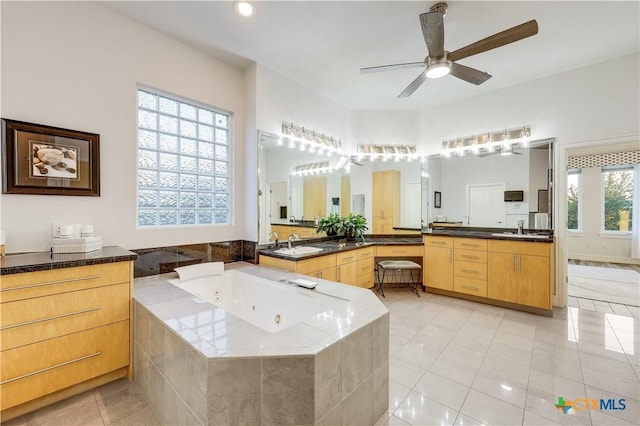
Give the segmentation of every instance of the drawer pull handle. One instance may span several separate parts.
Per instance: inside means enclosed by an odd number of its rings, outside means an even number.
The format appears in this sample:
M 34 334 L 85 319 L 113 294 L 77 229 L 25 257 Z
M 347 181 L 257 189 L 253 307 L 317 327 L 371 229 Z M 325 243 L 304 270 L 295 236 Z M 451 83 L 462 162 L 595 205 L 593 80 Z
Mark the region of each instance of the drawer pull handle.
M 43 283 L 28 285 L 24 286 L 1 289 L 0 292 L 18 290 L 24 289 L 35 288 L 44 286 L 74 282 L 86 280 L 91 279 L 97 279 L 102 277 L 99 275 L 92 275 L 89 276 L 74 278 L 64 280 L 54 281 Z
M 469 273 L 474 273 L 476 274 L 480 272 L 477 270 L 466 269 L 462 269 L 462 272 Z
M 470 259 L 479 259 L 479 256 L 466 255 L 462 255 L 463 258 Z
M 5 330 L 23 326 L 30 325 L 42 322 L 54 320 L 67 317 L 86 313 L 95 311 L 101 309 L 101 307 L 96 307 L 87 309 L 73 312 L 45 318 L 19 323 L 0 327 L 0 330 Z
M 478 247 L 479 245 L 475 243 L 462 243 L 463 246 L 470 247 Z
M 33 372 L 20 376 L 16 377 L 0 382 L 0 385 L 2 385 L 15 381 L 23 379 L 42 373 L 61 367 L 65 366 L 84 360 L 97 356 L 101 354 L 101 352 L 95 352 L 95 353 L 87 355 L 68 361 L 52 366 Z
M 394 253 L 399 254 L 404 254 L 407 252 L 404 250 L 393 250 L 390 252 Z
M 472 290 L 477 291 L 478 289 L 478 287 L 470 286 L 466 285 L 462 285 L 462 288 L 469 290 Z
M 431 244 L 442 245 L 446 244 L 446 242 L 444 241 L 429 241 Z
M 348 256 L 350 257 L 345 257 L 341 260 L 345 261 L 353 259 L 353 256 Z

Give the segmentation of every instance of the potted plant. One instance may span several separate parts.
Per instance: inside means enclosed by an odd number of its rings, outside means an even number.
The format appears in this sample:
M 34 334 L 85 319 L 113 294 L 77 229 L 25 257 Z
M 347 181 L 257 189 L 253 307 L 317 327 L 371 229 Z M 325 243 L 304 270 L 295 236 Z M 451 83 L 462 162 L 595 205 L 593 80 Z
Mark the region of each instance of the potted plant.
M 320 219 L 316 228 L 316 232 L 326 232 L 327 236 L 334 236 L 343 234 L 344 230 L 344 222 L 342 218 L 336 213 L 331 213 L 328 217 Z
M 357 240 L 362 239 L 364 231 L 368 229 L 366 220 L 363 216 L 359 214 L 355 215 L 351 213 L 344 218 L 343 219 L 344 223 L 343 224 L 346 237 L 351 237 Z

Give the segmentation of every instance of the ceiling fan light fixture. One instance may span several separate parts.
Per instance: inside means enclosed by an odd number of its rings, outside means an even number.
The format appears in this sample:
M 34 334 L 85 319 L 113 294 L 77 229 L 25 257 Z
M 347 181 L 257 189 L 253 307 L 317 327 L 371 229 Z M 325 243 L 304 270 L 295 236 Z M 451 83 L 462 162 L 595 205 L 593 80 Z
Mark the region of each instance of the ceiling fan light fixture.
M 233 5 L 235 12 L 240 15 L 244 17 L 250 17 L 254 15 L 255 9 L 253 5 L 249 2 L 245 0 L 236 0 Z
M 425 74 L 427 78 L 431 79 L 435 79 L 443 77 L 449 74 L 451 69 L 450 68 L 450 63 L 446 62 L 440 62 L 431 65 L 428 67 Z

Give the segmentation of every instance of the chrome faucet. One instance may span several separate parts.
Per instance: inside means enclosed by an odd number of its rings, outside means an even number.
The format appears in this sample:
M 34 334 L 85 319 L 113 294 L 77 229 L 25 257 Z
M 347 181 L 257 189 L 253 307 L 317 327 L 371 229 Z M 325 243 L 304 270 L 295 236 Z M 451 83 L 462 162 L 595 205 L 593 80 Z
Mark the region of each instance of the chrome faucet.
M 275 245 L 277 246 L 279 237 L 278 233 L 274 231 L 273 231 L 268 234 L 269 241 L 273 237 L 275 241 Z
M 518 220 L 517 225 L 517 233 L 518 235 L 522 235 L 523 233 L 524 220 Z
M 292 241 L 297 240 L 301 239 L 300 238 L 297 234 L 290 234 L 288 238 L 288 248 L 291 249 L 292 249 Z

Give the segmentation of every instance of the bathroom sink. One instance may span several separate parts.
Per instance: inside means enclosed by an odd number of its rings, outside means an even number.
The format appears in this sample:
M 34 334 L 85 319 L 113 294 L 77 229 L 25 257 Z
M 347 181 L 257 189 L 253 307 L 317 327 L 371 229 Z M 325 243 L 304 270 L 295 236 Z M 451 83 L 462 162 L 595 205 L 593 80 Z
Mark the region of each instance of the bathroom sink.
M 275 253 L 283 255 L 291 256 L 295 256 L 311 254 L 323 251 L 323 248 L 314 247 L 308 246 L 301 246 L 299 247 L 294 247 L 290 249 L 288 248 L 282 248 L 275 251 Z
M 529 234 L 522 234 L 500 233 L 493 233 L 490 235 L 495 236 L 513 238 L 524 238 L 545 239 L 549 239 L 550 237 L 549 235 Z

